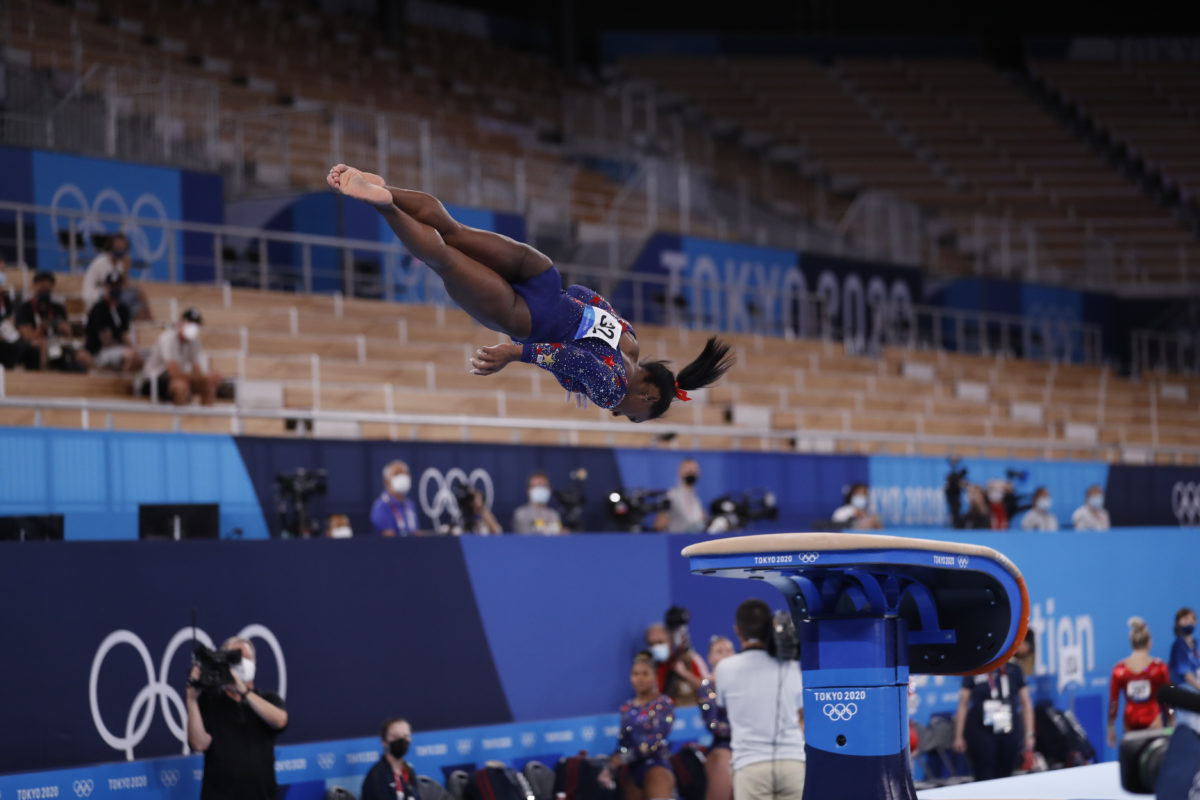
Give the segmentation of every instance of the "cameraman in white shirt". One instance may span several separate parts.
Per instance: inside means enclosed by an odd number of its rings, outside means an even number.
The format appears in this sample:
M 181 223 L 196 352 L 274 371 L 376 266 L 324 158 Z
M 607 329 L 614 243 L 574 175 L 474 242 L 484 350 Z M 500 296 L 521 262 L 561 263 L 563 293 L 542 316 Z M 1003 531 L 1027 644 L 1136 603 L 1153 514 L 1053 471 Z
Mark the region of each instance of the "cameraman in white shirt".
M 726 709 L 732 733 L 733 800 L 802 800 L 805 776 L 805 746 L 803 730 L 803 706 L 801 674 L 798 662 L 779 660 L 766 651 L 774 620 L 769 607 L 761 599 L 750 599 L 739 605 L 736 616 L 735 630 L 743 651 L 722 660 L 714 673 L 718 704 Z

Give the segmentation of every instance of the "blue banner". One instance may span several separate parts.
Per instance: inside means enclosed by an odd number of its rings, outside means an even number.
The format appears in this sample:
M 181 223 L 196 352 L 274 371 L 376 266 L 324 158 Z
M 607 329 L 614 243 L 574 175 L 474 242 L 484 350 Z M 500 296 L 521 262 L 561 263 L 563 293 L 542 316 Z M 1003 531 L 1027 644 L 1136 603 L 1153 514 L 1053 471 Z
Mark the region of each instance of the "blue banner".
M 946 459 L 930 457 L 895 456 L 871 456 L 869 460 L 870 510 L 880 515 L 885 528 L 917 526 L 947 526 L 951 523 L 944 489 L 952 466 Z M 990 479 L 1007 480 L 1010 471 L 1024 474 L 1013 476 L 1014 487 L 1027 506 L 1035 488 L 1046 487 L 1052 496 L 1052 510 L 1062 528 L 1070 528 L 1071 513 L 1083 503 L 1087 489 L 1094 485 L 1105 487 L 1110 467 L 1104 463 L 1065 462 L 963 458 L 957 468 L 967 470 L 966 481 L 983 485 Z M 1022 520 L 1019 514 L 1009 525 L 1018 530 Z M 1113 491 L 1118 494 L 1125 494 L 1122 487 Z
M 77 254 L 84 267 L 93 254 L 92 234 L 110 234 L 119 230 L 126 231 L 135 268 L 147 268 L 150 279 L 167 280 L 170 276 L 169 264 L 173 258 L 178 268 L 178 280 L 209 280 L 212 276 L 211 238 L 168 233 L 152 225 L 144 225 L 136 220 L 145 219 L 153 223 L 176 221 L 223 223 L 223 200 L 219 175 L 36 150 L 4 148 L 0 151 L 0 165 L 7 175 L 0 192 L 0 200 L 33 204 L 52 209 L 51 213 L 28 220 L 27 233 L 32 232 L 25 257 L 31 267 L 61 271 L 69 268 L 69 221 L 62 212 L 83 212 L 85 216 L 74 225 L 81 242 Z M 8 232 L 2 232 L 6 253 L 15 255 Z M 121 222 L 98 220 L 100 214 L 121 217 Z M 11 226 L 12 214 L 6 214 L 0 225 Z
M 636 273 L 663 276 L 666 284 L 644 284 L 640 291 L 631 285 L 620 286 L 611 299 L 617 308 L 656 324 L 688 325 L 737 332 L 814 335 L 825 323 L 841 333 L 853 348 L 880 343 L 889 324 L 912 324 L 913 305 L 921 300 L 924 279 L 918 269 L 658 233 L 650 239 L 634 264 Z M 823 318 L 813 318 L 817 306 Z

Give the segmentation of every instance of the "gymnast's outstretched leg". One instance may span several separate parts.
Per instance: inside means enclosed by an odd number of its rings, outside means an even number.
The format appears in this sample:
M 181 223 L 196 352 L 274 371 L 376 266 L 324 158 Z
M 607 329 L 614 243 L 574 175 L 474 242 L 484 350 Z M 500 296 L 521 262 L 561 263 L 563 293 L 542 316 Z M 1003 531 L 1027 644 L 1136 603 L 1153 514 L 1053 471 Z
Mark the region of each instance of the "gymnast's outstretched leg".
M 392 192 L 353 168 L 337 165 L 326 178 L 331 187 L 348 196 L 365 201 L 376 208 L 410 253 L 434 270 L 442 279 L 450 297 L 473 318 L 484 326 L 517 339 L 527 338 L 532 328 L 529 307 L 497 269 L 487 266 L 458 249 L 448 245 L 443 235 L 435 227 L 418 221 L 395 204 Z
M 396 207 L 417 221 L 436 229 L 447 244 L 494 271 L 510 283 L 520 283 L 535 277 L 553 266 L 552 261 L 537 249 L 500 234 L 463 225 L 453 218 L 438 199 L 427 193 L 387 186 L 381 176 L 362 172 L 363 180 L 388 190 Z M 330 175 L 334 177 L 351 168 L 340 163 L 332 169 Z

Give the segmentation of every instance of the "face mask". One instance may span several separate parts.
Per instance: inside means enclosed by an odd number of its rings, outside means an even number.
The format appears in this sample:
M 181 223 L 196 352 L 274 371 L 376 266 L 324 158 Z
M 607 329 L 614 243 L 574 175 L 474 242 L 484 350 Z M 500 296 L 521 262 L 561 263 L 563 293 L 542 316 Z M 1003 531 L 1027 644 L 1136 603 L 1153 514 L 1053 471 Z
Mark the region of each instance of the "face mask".
M 1047 497 L 1042 497 L 1037 500 L 1035 505 L 1038 510 L 1045 512 L 1051 508 L 1051 498 Z
M 1004 499 L 1005 496 L 1003 491 L 994 490 L 987 493 L 988 500 L 992 503 L 997 504 L 1001 503 Z
M 50 303 L 52 294 L 51 291 L 38 291 L 36 295 L 37 301 L 41 304 L 45 305 Z
M 256 670 L 256 666 L 254 661 L 243 657 L 242 661 L 235 665 L 231 666 L 231 672 L 240 678 L 243 682 L 248 683 L 254 680 Z
M 548 503 L 551 497 L 551 491 L 548 487 L 540 486 L 534 486 L 529 491 L 529 496 L 531 503 L 539 505 L 544 505 Z
M 662 662 L 666 661 L 670 654 L 670 649 L 668 644 L 664 643 L 651 645 L 649 649 L 656 662 Z
M 1180 630 L 1181 634 L 1185 636 L 1191 636 L 1194 632 L 1196 627 L 1195 624 L 1190 625 L 1182 626 L 1181 625 Z
M 411 741 L 407 738 L 399 738 L 389 742 L 388 747 L 389 754 L 393 757 L 399 759 L 403 758 L 407 752 Z
M 694 486 L 698 480 L 698 475 L 694 474 L 690 474 L 683 477 L 684 483 L 690 486 Z
M 112 251 L 112 257 L 114 260 L 122 258 L 125 256 L 126 252 L 125 248 L 114 248 Z
M 856 494 L 851 499 L 851 505 L 857 509 L 865 509 L 867 505 L 867 497 L 864 495 Z
M 182 327 L 182 334 L 185 340 L 194 342 L 198 339 L 200 331 L 200 325 L 193 322 L 187 322 Z
M 352 538 L 352 529 L 348 526 L 339 526 L 331 529 L 330 534 L 332 538 Z
M 1096 494 L 1089 497 L 1087 500 L 1088 505 L 1092 508 L 1098 510 L 1104 507 L 1104 498 L 1102 494 Z
M 411 479 L 409 475 L 401 473 L 393 476 L 390 480 L 389 486 L 394 494 L 399 495 L 405 495 L 411 487 Z

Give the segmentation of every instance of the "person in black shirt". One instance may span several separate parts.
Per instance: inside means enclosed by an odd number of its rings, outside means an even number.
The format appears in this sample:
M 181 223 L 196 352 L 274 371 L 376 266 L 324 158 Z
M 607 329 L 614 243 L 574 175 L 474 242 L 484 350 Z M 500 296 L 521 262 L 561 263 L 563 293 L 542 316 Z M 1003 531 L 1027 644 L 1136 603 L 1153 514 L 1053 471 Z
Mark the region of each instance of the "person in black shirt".
M 39 354 L 38 367 L 55 369 L 63 371 L 85 371 L 90 365 L 90 354 L 76 351 L 70 345 L 71 329 L 65 307 L 51 299 L 56 279 L 50 272 L 39 272 L 33 277 L 34 296 L 20 306 L 16 314 L 15 323 L 21 335 Z
M 280 697 L 272 692 L 257 692 L 254 687 L 255 659 L 254 647 L 246 638 L 234 637 L 223 643 L 222 649 L 239 648 L 243 653 L 242 662 L 232 667 L 233 682 L 216 691 L 201 691 L 189 684 L 187 689 L 188 741 L 194 751 L 204 753 L 204 768 L 200 800 L 276 800 L 278 793 L 275 771 L 274 739 L 288 725 L 288 714 Z M 199 676 L 199 669 L 194 667 L 191 674 L 193 680 Z
M 124 280 L 120 272 L 109 272 L 104 280 L 105 292 L 90 310 L 86 327 L 86 350 L 92 355 L 94 367 L 114 369 L 125 372 L 132 372 L 141 368 L 142 362 L 137 349 L 131 346 L 129 335 L 131 312 L 128 306 L 121 300 Z
M 403 760 L 410 746 L 412 734 L 411 727 L 407 721 L 401 718 L 392 718 L 385 721 L 381 729 L 384 754 L 365 776 L 360 794 L 361 800 L 416 800 L 419 796 L 417 788 L 417 776 L 413 767 Z
M 0 366 L 9 369 L 19 364 L 31 369 L 37 369 L 40 362 L 40 355 L 38 351 L 30 347 L 28 342 L 23 339 L 15 324 L 15 317 L 17 310 L 17 304 L 11 291 L 7 287 L 7 275 L 2 271 L 3 259 L 0 255 Z
M 1017 663 L 1011 660 L 992 672 L 963 678 L 955 721 L 954 750 L 968 754 L 975 780 L 979 781 L 1010 776 L 1025 753 L 1033 750 L 1035 739 L 1033 704 L 1021 669 Z

